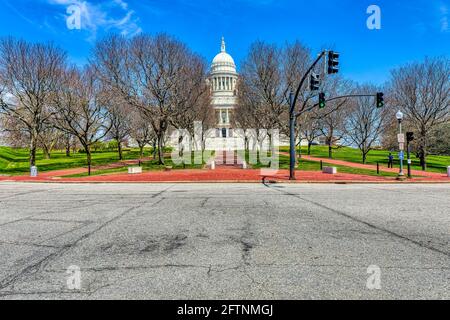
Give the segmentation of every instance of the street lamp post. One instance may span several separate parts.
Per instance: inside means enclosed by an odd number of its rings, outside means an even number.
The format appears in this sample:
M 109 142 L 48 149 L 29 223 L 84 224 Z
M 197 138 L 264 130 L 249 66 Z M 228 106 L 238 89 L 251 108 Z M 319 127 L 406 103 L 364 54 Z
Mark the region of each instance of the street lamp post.
M 399 155 L 400 169 L 398 177 L 399 179 L 403 179 L 404 178 L 403 165 L 403 160 L 404 156 L 403 156 L 404 144 L 404 140 L 402 132 L 402 122 L 404 115 L 401 111 L 398 111 L 396 115 L 399 125 Z

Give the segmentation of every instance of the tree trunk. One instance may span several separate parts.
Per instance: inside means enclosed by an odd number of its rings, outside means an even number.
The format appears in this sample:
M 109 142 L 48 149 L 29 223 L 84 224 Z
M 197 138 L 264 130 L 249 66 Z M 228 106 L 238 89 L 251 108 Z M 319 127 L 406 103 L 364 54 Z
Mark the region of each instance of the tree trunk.
M 87 156 L 88 172 L 89 177 L 91 174 L 91 165 L 92 159 L 90 146 L 85 146 L 86 156 Z
M 424 151 L 423 149 L 420 153 L 420 164 L 422 168 L 422 171 L 426 171 L 426 156 Z
M 48 160 L 49 159 L 51 158 L 50 152 L 48 146 L 47 147 L 44 143 L 43 148 L 44 158 Z
M 164 158 L 164 154 L 163 137 L 161 133 L 158 137 L 158 160 L 159 164 L 165 165 Z
M 118 146 L 119 160 L 122 161 L 123 159 L 122 145 L 120 141 L 121 140 L 117 140 L 118 142 Z
M 152 142 L 152 149 L 153 147 L 152 154 L 153 160 L 157 159 L 156 158 L 157 150 L 157 141 L 155 138 Z
M 66 157 L 70 157 L 71 155 L 71 149 L 70 151 L 71 145 L 70 136 L 67 136 L 66 141 Z
M 310 142 L 308 142 L 308 151 L 307 152 L 310 157 L 311 154 L 311 149 L 312 143 Z
M 328 145 L 328 158 L 331 159 L 333 158 L 332 144 L 330 142 Z
M 426 171 L 426 163 L 427 149 L 427 145 L 426 130 L 423 126 L 421 129 L 421 130 L 420 157 L 420 164 L 422 168 L 423 171 Z
M 366 163 L 367 155 L 364 151 L 362 157 L 362 163 L 365 164 Z
M 184 138 L 183 135 L 180 135 L 178 139 L 179 153 L 179 157 L 182 158 L 184 154 L 184 149 L 183 142 Z
M 140 153 L 140 158 L 142 159 L 144 155 L 144 145 L 139 145 Z
M 36 144 L 36 140 L 35 136 L 31 136 L 30 143 L 30 167 L 35 166 L 36 164 L 36 148 L 37 150 Z

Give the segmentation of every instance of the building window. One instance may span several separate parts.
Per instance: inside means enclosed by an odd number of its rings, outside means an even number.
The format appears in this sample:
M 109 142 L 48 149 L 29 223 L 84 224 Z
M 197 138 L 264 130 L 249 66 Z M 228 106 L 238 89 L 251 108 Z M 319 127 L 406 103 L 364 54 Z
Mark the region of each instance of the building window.
M 226 122 L 227 124 L 227 114 L 226 110 L 222 110 L 221 112 L 222 116 L 221 119 L 221 123 L 225 124 Z
M 227 129 L 226 128 L 222 128 L 222 137 L 225 138 L 227 137 Z

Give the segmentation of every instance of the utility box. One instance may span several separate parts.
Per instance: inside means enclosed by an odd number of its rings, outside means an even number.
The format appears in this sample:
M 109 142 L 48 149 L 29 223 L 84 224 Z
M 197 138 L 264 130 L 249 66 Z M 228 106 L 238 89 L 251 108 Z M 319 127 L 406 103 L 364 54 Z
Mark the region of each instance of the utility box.
M 330 174 L 337 174 L 337 167 L 323 167 L 323 173 Z
M 144 171 L 142 171 L 142 167 L 129 167 L 128 170 L 128 174 L 140 174 Z
M 216 164 L 214 160 L 211 162 L 211 170 L 215 170 L 216 166 Z
M 30 176 L 33 177 L 37 177 L 38 175 L 38 170 L 36 166 L 32 166 L 30 169 Z
M 447 171 L 447 176 L 450 177 L 450 166 L 448 166 Z

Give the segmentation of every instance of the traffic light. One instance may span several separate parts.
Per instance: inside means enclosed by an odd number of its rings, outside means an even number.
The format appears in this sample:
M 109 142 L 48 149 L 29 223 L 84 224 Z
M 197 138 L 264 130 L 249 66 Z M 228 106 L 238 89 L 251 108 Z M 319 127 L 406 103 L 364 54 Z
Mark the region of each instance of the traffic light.
M 414 141 L 415 137 L 414 139 L 414 133 L 412 132 L 407 132 L 407 142 L 409 143 L 413 141 Z
M 310 89 L 311 91 L 315 91 L 319 90 L 320 86 L 320 82 L 319 75 L 314 73 L 311 74 L 310 83 Z
M 319 108 L 322 109 L 326 107 L 326 102 L 325 93 L 321 92 L 319 95 Z
M 384 93 L 380 92 L 378 92 L 376 96 L 376 104 L 377 108 L 381 108 L 384 107 Z
M 328 54 L 328 74 L 333 74 L 338 73 L 339 69 L 338 67 L 339 65 L 339 53 L 333 51 L 329 51 Z

